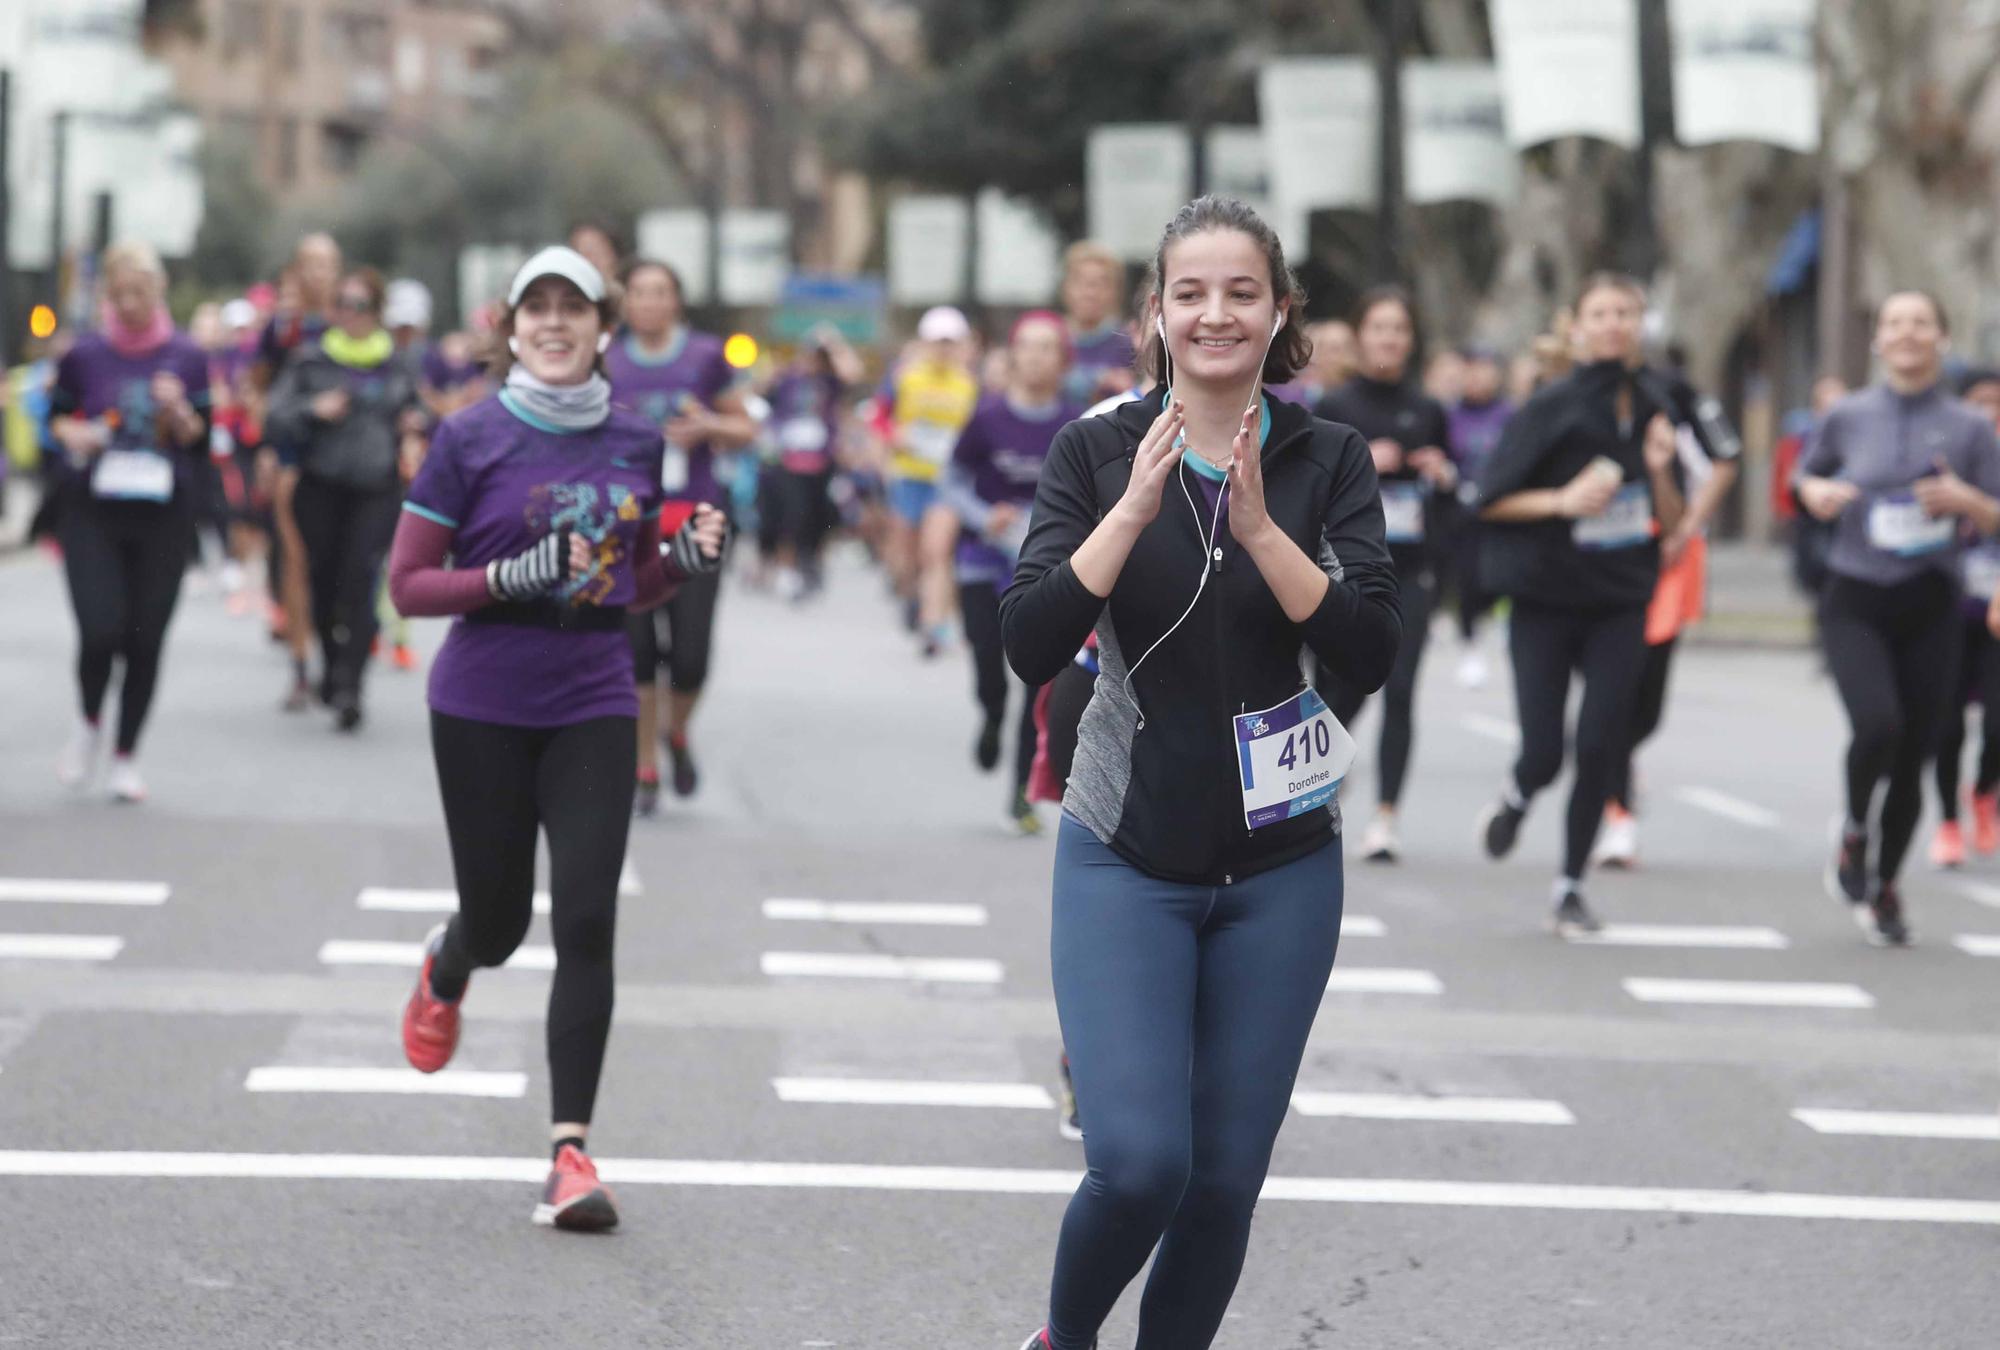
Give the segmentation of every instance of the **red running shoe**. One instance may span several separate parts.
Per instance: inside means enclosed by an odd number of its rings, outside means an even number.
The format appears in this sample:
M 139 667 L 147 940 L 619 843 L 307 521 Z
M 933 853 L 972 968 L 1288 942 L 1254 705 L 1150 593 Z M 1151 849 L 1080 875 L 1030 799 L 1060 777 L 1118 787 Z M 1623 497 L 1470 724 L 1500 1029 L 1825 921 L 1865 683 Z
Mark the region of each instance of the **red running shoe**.
M 402 1023 L 402 1036 L 406 1057 L 412 1067 L 423 1073 L 435 1073 L 447 1065 L 455 1052 L 460 1036 L 460 1000 L 445 1000 L 432 993 L 430 979 L 436 953 L 445 931 L 443 924 L 432 930 L 425 943 L 425 953 L 416 985 L 405 1007 Z
M 2000 845 L 2000 792 L 1982 794 L 1975 792 L 1968 796 L 1974 824 L 1973 835 L 1973 847 L 1981 855 L 1991 855 Z
M 617 1226 L 618 1217 L 610 1191 L 600 1183 L 594 1164 L 586 1154 L 572 1145 L 566 1144 L 559 1150 L 546 1183 L 542 1200 L 533 1211 L 533 1221 L 539 1225 L 580 1232 L 602 1232 Z
M 1960 825 L 1957 821 L 1942 821 L 1938 826 L 1930 848 L 1930 860 L 1933 866 L 1942 869 L 1955 869 L 1963 866 L 1966 860 L 1966 850 Z
M 397 643 L 392 650 L 392 660 L 396 670 L 408 672 L 416 670 L 419 664 L 417 656 L 413 649 L 406 644 Z

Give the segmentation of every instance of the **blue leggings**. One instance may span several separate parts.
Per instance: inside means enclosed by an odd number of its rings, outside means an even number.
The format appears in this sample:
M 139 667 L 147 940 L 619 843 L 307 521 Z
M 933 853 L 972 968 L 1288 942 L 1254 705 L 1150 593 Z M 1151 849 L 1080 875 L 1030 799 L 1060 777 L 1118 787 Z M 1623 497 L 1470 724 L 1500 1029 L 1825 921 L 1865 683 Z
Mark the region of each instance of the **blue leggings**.
M 1053 885 L 1052 959 L 1055 994 L 1085 1137 L 1087 1172 L 1062 1221 L 1048 1318 L 1056 1350 L 1085 1350 L 1124 1289 L 1158 1245 L 1159 1252 L 1141 1302 L 1137 1350 L 1202 1350 L 1210 1345 L 1231 1298 L 1245 1255 L 1253 1211 L 1335 957 L 1342 906 L 1342 854 L 1337 842 L 1288 864 L 1222 888 L 1158 880 L 1130 865 L 1067 814 L 1060 824 Z

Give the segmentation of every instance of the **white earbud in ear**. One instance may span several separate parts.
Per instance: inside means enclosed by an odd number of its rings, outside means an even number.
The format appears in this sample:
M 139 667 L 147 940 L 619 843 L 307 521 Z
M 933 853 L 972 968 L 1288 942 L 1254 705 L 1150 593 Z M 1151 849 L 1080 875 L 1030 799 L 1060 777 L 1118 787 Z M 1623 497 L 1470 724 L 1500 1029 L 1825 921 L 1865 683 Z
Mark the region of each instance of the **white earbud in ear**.
M 1161 342 L 1165 345 L 1167 341 L 1164 325 L 1163 316 L 1156 316 L 1156 326 Z
M 510 353 L 518 356 L 520 352 L 520 345 L 517 338 L 509 336 L 507 343 Z
M 1275 317 L 1270 337 L 1274 340 L 1284 325 L 1286 317 L 1284 312 L 1280 310 Z
M 597 341 L 596 349 L 599 354 L 607 352 L 612 340 L 610 333 L 602 333 Z

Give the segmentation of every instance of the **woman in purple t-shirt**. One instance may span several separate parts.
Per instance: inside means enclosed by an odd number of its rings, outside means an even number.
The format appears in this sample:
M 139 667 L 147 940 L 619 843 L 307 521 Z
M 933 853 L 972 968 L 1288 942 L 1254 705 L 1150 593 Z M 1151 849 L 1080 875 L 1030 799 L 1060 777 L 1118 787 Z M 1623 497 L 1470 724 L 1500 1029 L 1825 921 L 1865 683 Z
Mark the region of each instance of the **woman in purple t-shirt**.
M 154 694 L 163 645 L 193 541 L 195 471 L 206 453 L 209 430 L 207 356 L 195 342 L 175 329 L 164 304 L 166 272 L 150 246 L 130 242 L 106 250 L 100 330 L 84 335 L 57 366 L 49 429 L 65 455 L 58 482 L 60 537 L 80 642 L 77 670 L 83 718 L 58 764 L 58 776 L 67 786 L 82 786 L 98 768 L 102 745 L 99 719 L 116 657 L 125 659 L 119 719 L 107 784 L 118 801 L 139 802 L 147 795 L 133 756 Z
M 458 1044 L 460 1003 L 474 968 L 502 965 L 521 943 L 531 920 L 537 834 L 548 833 L 556 968 L 547 1024 L 555 1160 L 534 1220 L 569 1230 L 602 1230 L 618 1222 L 610 1194 L 599 1182 L 585 1148 L 611 1019 L 614 914 L 632 807 L 636 703 L 624 630 L 626 613 L 660 604 L 673 586 L 719 567 L 724 519 L 704 507 L 663 548 L 656 524 L 662 439 L 658 426 L 612 405 L 600 361 L 616 317 L 603 277 L 582 255 L 558 246 L 535 254 L 514 278 L 501 324 L 514 362 L 499 393 L 445 419 L 408 494 L 390 563 L 391 598 L 403 614 L 457 616 L 429 677 L 432 741 L 453 859 L 460 911 L 432 933 L 402 1024 L 405 1055 L 423 1073 L 446 1066 Z
M 1045 459 L 1057 433 L 1078 414 L 1063 398 L 1064 379 L 1070 362 L 1069 334 L 1060 315 L 1032 310 L 1016 320 L 1008 344 L 1008 378 L 1004 392 L 983 399 L 957 440 L 943 488 L 943 503 L 955 513 L 962 527 L 955 559 L 961 614 L 973 660 L 976 697 L 983 713 L 974 759 L 982 771 L 992 771 L 1000 761 L 1008 688 L 1007 666 L 1001 636 L 998 595 L 1010 584 Z M 1040 823 L 1025 793 L 1038 739 L 1033 711 L 1038 689 L 1030 688 L 1022 701 L 1008 801 L 1008 817 L 1021 834 L 1039 833 Z

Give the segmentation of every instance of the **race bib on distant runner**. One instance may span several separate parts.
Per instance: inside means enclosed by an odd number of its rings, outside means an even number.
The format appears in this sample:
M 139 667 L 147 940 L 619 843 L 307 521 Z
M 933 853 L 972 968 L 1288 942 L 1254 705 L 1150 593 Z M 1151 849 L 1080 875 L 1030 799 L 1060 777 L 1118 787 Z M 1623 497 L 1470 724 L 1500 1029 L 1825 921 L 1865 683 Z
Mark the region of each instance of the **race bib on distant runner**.
M 1645 544 L 1652 536 L 1652 508 L 1645 484 L 1633 482 L 1621 488 L 1605 511 L 1598 516 L 1577 520 L 1572 529 L 1573 540 L 1578 548 L 1591 551 L 1616 550 Z
M 950 460 L 958 438 L 957 430 L 948 426 L 927 422 L 912 422 L 904 425 L 903 440 L 907 453 L 926 462 L 941 466 Z
M 1381 497 L 1384 513 L 1387 543 L 1404 545 L 1422 543 L 1425 537 L 1425 496 L 1421 484 L 1406 482 L 1394 482 L 1381 485 Z
M 826 448 L 829 437 L 825 421 L 816 417 L 795 417 L 785 421 L 779 429 L 778 439 L 780 448 L 785 452 L 810 454 L 822 451 Z
M 164 503 L 172 498 L 174 485 L 173 466 L 166 456 L 147 450 L 107 450 L 100 454 L 92 470 L 91 483 L 93 496 L 105 499 Z
M 1989 604 L 1996 591 L 2000 591 L 2000 547 L 1989 544 L 1965 551 L 1962 562 L 1962 577 L 1966 596 Z M 1996 716 L 2000 716 L 2000 710 L 1996 710 Z
M 683 492 L 688 488 L 690 469 L 689 453 L 686 449 L 669 442 L 665 444 L 662 460 L 661 485 L 667 493 Z
M 1871 504 L 1867 519 L 1867 538 L 1873 547 L 1903 557 L 1923 556 L 1950 547 L 1957 528 L 1957 522 L 1953 517 L 1930 517 L 1910 494 L 1876 500 Z
M 1326 806 L 1332 800 L 1357 751 L 1353 739 L 1314 689 L 1308 688 L 1273 708 L 1234 717 L 1246 825 L 1251 830 Z

